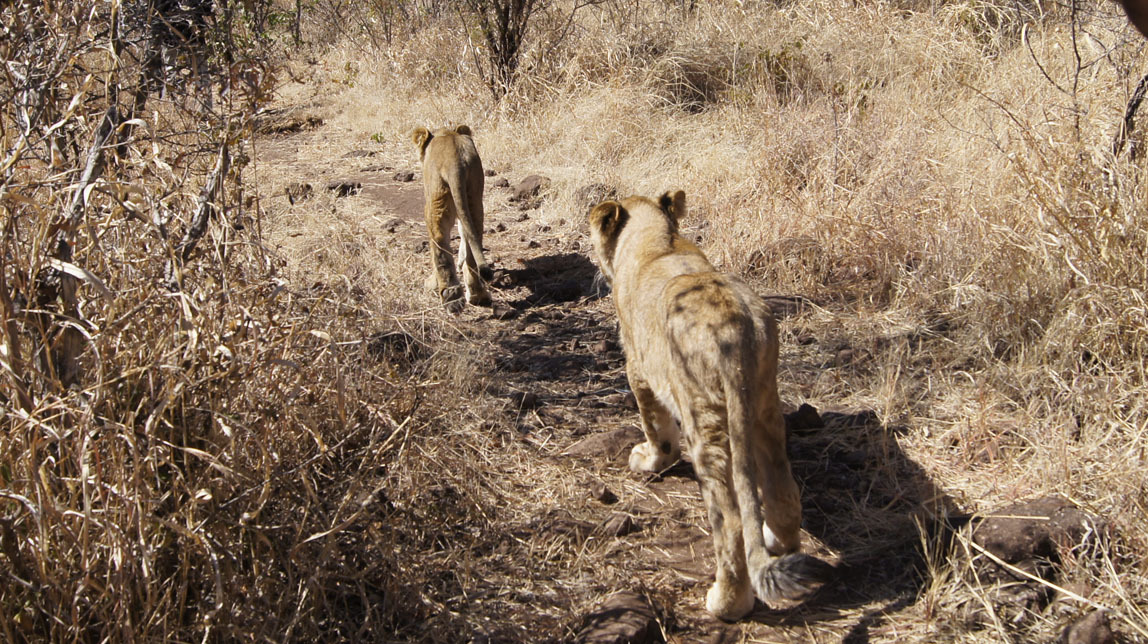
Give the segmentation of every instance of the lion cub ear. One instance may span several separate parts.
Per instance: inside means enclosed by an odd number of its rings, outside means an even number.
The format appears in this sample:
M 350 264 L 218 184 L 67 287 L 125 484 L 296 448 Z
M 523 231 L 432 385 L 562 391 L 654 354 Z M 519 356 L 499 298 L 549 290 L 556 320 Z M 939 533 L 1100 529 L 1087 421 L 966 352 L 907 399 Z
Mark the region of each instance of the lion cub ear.
M 685 193 L 681 190 L 677 190 L 672 193 L 668 191 L 661 196 L 659 200 L 659 205 L 664 212 L 669 216 L 671 220 L 677 223 L 686 217 Z
M 413 144 L 419 148 L 423 148 L 432 136 L 430 132 L 425 127 L 417 127 L 410 131 L 409 135 Z
M 455 128 L 455 132 L 461 135 L 473 136 L 471 128 L 464 124 L 463 125 L 459 125 Z
M 628 212 L 617 201 L 607 201 L 599 204 L 593 208 L 589 215 L 590 224 L 592 231 L 596 231 L 604 240 L 612 240 L 618 235 L 628 219 Z

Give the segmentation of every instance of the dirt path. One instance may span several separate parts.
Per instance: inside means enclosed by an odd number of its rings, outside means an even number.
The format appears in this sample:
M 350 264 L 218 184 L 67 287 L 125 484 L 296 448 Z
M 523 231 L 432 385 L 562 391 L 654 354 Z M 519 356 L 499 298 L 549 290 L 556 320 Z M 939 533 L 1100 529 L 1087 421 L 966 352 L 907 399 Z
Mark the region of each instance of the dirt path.
M 888 620 L 899 612 L 912 611 L 923 584 L 920 521 L 926 526 L 954 504 L 898 446 L 895 427 L 881 427 L 873 413 L 790 413 L 791 457 L 804 495 L 806 548 L 841 565 L 842 578 L 795 611 L 771 610 L 761 605 L 745 622 L 724 625 L 706 614 L 701 603 L 712 574 L 712 549 L 695 480 L 689 464 L 680 464 L 661 477 L 640 477 L 625 468 L 630 447 L 640 439 L 636 407 L 627 387 L 610 300 L 596 289 L 588 244 L 574 222 L 545 223 L 537 211 L 514 204 L 500 177 L 489 177 L 486 192 L 487 220 L 485 244 L 495 265 L 494 309 L 467 308 L 457 321 L 483 359 L 476 369 L 483 400 L 470 403 L 481 418 L 474 430 L 496 436 L 505 453 L 493 456 L 491 486 L 520 490 L 515 507 L 504 508 L 506 540 L 518 561 L 513 574 L 489 554 L 490 571 L 471 593 L 478 597 L 508 594 L 507 583 L 552 590 L 490 608 L 476 599 L 455 610 L 477 620 L 484 609 L 521 624 L 523 636 L 502 631 L 491 639 L 528 641 L 532 622 L 543 632 L 574 632 L 610 592 L 634 591 L 654 604 L 659 630 L 673 642 L 791 641 L 865 641 L 897 638 Z M 428 261 L 422 217 L 421 178 L 411 152 L 398 141 L 368 146 L 324 123 L 296 133 L 268 135 L 259 142 L 260 185 L 270 217 L 286 220 L 343 199 L 356 224 L 372 221 L 367 233 L 399 262 L 425 268 Z M 799 391 L 828 376 L 851 377 L 864 370 L 837 346 L 784 323 L 787 341 L 782 356 L 783 391 Z M 409 298 L 436 307 L 418 279 L 409 279 Z M 800 314 L 800 298 L 775 298 L 778 314 Z

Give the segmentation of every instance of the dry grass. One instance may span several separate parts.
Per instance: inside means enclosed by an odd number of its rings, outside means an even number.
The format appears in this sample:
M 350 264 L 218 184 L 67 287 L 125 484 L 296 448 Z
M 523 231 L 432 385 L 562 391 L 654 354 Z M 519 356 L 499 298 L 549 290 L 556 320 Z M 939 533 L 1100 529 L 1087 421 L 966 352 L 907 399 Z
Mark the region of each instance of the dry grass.
M 541 16 L 516 88 L 495 106 L 477 76 L 453 14 L 421 15 L 391 42 L 345 39 L 290 59 L 275 100 L 323 113 L 323 136 L 294 138 L 317 176 L 338 175 L 347 149 L 369 149 L 385 161 L 414 165 L 404 135 L 414 124 L 467 123 L 476 130 L 485 165 L 511 177 L 540 172 L 554 180 L 538 219 L 571 245 L 584 236 L 575 189 L 599 181 L 631 194 L 685 188 L 692 212 L 689 231 L 721 268 L 749 277 L 765 292 L 802 295 L 817 305 L 784 322 L 782 397 L 789 404 L 875 412 L 881 424 L 802 439 L 797 465 L 815 502 L 813 548 L 846 560 L 889 556 L 919 569 L 872 582 L 887 595 L 767 617 L 742 632 L 749 641 L 833 641 L 861 635 L 872 641 L 1048 641 L 1087 607 L 1105 606 L 1125 641 L 1148 641 L 1148 443 L 1145 161 L 1111 147 L 1128 99 L 1144 69 L 1143 44 L 1110 5 L 1049 6 L 980 2 L 867 4 L 803 0 L 786 4 L 707 2 L 686 13 L 675 3 L 608 2 L 580 10 L 564 39 L 565 13 Z M 464 641 L 478 632 L 496 642 L 569 639 L 583 614 L 614 588 L 637 588 L 653 599 L 667 634 L 700 632 L 698 584 L 659 564 L 671 528 L 702 525 L 700 503 L 660 515 L 651 497 L 689 499 L 691 487 L 651 487 L 613 464 L 570 460 L 562 449 L 597 423 L 631 424 L 630 414 L 570 419 L 516 409 L 506 400 L 523 382 L 491 362 L 508 350 L 473 317 L 449 318 L 421 288 L 422 263 L 384 243 L 386 216 L 375 204 L 318 194 L 303 207 L 288 208 L 279 194 L 292 177 L 267 157 L 274 140 L 237 137 L 233 149 L 253 159 L 229 178 L 224 208 L 173 292 L 165 270 L 212 163 L 222 123 L 154 99 L 156 111 L 89 199 L 73 262 L 95 276 L 81 287 L 77 312 L 36 297 L 55 231 L 50 214 L 63 211 L 79 167 L 60 173 L 43 163 L 44 139 L 5 170 L 3 251 L 5 426 L 0 441 L 0 623 L 5 640 L 276 640 Z M 1090 551 L 1066 553 L 1072 593 L 1018 626 L 994 612 L 991 590 L 972 582 L 964 531 L 942 540 L 930 529 L 939 510 L 974 513 L 1055 491 L 1110 521 L 1117 536 Z M 601 523 L 602 507 L 585 493 L 590 481 L 603 481 L 635 515 L 659 517 L 633 542 L 582 533 Z M 864 500 L 832 499 L 819 480 L 861 444 L 871 457 L 845 473 L 868 485 Z M 37 355 L 64 330 L 82 336 L 82 372 L 74 385 Z M 553 395 L 621 382 L 620 364 L 609 373 L 579 374 Z M 103 107 L 93 98 L 68 123 L 88 142 Z M 231 103 L 233 129 L 248 134 L 251 114 Z M 988 607 L 989 619 L 975 627 L 964 620 L 969 605 Z M 609 302 L 582 303 L 585 315 L 608 318 Z M 17 149 L 11 128 L 3 131 L 6 159 Z

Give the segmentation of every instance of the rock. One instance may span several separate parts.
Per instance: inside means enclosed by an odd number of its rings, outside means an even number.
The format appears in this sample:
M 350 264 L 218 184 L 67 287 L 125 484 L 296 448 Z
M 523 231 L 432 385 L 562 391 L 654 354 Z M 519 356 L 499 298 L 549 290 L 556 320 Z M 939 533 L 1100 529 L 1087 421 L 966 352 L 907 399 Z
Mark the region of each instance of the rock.
M 512 307 L 496 303 L 492 305 L 491 312 L 491 316 L 493 319 L 505 321 L 514 319 L 519 315 L 519 311 Z
M 327 182 L 325 189 L 334 193 L 336 197 L 344 197 L 358 194 L 362 189 L 362 184 L 356 181 L 338 180 Z
M 1068 626 L 1057 640 L 1058 644 L 1113 644 L 1116 640 L 1110 627 L 1107 612 L 1103 610 L 1097 610 Z
M 509 188 L 510 186 L 509 182 L 506 178 L 500 177 L 491 182 L 491 187 L 504 188 Z
M 484 176 L 487 177 L 494 177 L 497 173 L 492 169 L 488 168 L 484 170 Z
M 295 182 L 288 185 L 285 189 L 286 196 L 291 204 L 305 200 L 312 194 L 313 189 L 310 184 L 302 182 Z
M 537 408 L 540 404 L 540 400 L 537 394 L 530 392 L 516 392 L 511 395 L 511 400 L 518 409 L 523 410 Z
M 643 439 L 643 434 L 641 430 L 633 425 L 620 428 L 603 432 L 594 433 L 574 443 L 563 452 L 564 455 L 613 459 L 623 454 L 628 458 L 629 449 Z
M 846 348 L 839 351 L 835 354 L 833 365 L 837 368 L 841 368 L 849 365 L 856 361 L 859 356 L 858 352 L 853 349 Z
M 573 195 L 573 201 L 578 209 L 587 211 L 603 201 L 614 199 L 617 195 L 617 191 L 614 187 L 601 183 L 591 183 L 578 188 Z
M 494 231 L 497 233 L 505 232 L 507 229 L 505 223 L 500 222 L 494 227 Z
M 1055 495 L 1012 505 L 993 512 L 981 519 L 972 534 L 973 542 L 1008 563 L 1013 564 L 1026 560 L 1036 558 L 1059 561 L 1058 548 L 1070 548 L 1080 545 L 1086 536 L 1094 536 L 1108 532 L 1106 523 L 1080 510 L 1065 498 Z
M 414 173 L 410 171 L 398 171 L 392 177 L 394 181 L 401 182 L 410 182 L 414 180 Z
M 424 239 L 412 241 L 409 247 L 412 253 L 422 253 L 426 252 L 429 246 L 428 240 Z
M 603 481 L 593 481 L 590 485 L 590 491 L 591 497 L 604 504 L 609 505 L 617 502 L 618 498 L 616 494 L 607 487 Z
M 575 644 L 656 644 L 664 642 L 654 610 L 643 596 L 636 593 L 623 591 L 612 595 L 590 614 L 586 616 L 574 640 Z
M 603 339 L 592 344 L 590 347 L 591 352 L 600 356 L 619 349 L 617 343 L 611 340 Z
M 602 533 L 608 536 L 621 537 L 641 530 L 641 527 L 635 523 L 629 514 L 621 512 L 614 512 L 602 527 Z
M 631 392 L 613 394 L 603 397 L 602 401 L 609 407 L 621 408 L 635 410 L 637 409 L 636 399 Z
M 540 195 L 540 193 L 549 187 L 550 183 L 550 179 L 539 175 L 529 175 L 523 179 L 514 187 L 511 201 L 523 201 L 532 199 Z
M 795 411 L 785 415 L 786 426 L 789 431 L 798 431 L 823 428 L 825 424 L 816 408 L 806 403 L 802 403 L 799 408 Z
M 964 611 L 966 622 L 977 625 L 990 624 L 997 619 L 1020 627 L 1045 610 L 1053 596 L 1049 586 L 1033 581 L 1033 577 L 1055 583 L 1062 574 L 1060 552 L 1108 534 L 1107 523 L 1082 511 L 1065 498 L 1054 495 L 1007 506 L 979 519 L 972 529 L 972 542 L 984 551 L 973 554 L 970 583 L 981 586 L 984 591 L 981 600 L 970 602 Z M 998 565 L 997 559 L 1005 562 L 1007 566 Z

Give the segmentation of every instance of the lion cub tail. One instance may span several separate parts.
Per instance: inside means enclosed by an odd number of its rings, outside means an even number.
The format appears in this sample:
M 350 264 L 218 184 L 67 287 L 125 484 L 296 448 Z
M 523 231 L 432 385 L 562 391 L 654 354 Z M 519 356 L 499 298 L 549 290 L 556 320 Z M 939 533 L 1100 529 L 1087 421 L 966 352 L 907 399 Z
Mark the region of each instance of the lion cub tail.
M 756 594 L 768 604 L 780 599 L 798 600 L 805 597 L 831 579 L 836 569 L 832 565 L 807 554 L 791 553 L 770 559 L 760 570 L 749 570 Z
M 812 556 L 794 552 L 774 556 L 769 550 L 777 548 L 796 549 L 799 545 L 800 502 L 785 453 L 784 427 L 772 428 L 756 426 L 760 420 L 753 409 L 754 403 L 745 398 L 744 393 L 752 390 L 753 384 L 745 376 L 761 366 L 754 364 L 758 357 L 748 352 L 739 368 L 723 373 L 726 395 L 728 436 L 731 462 L 731 482 L 742 524 L 742 537 L 749 576 L 756 595 L 767 604 L 781 599 L 800 600 L 831 579 L 835 570 L 833 566 Z M 765 522 L 767 510 L 789 526 L 774 526 L 787 529 L 784 534 L 774 535 Z M 770 452 L 781 449 L 780 455 Z M 766 544 L 767 534 L 772 543 Z

